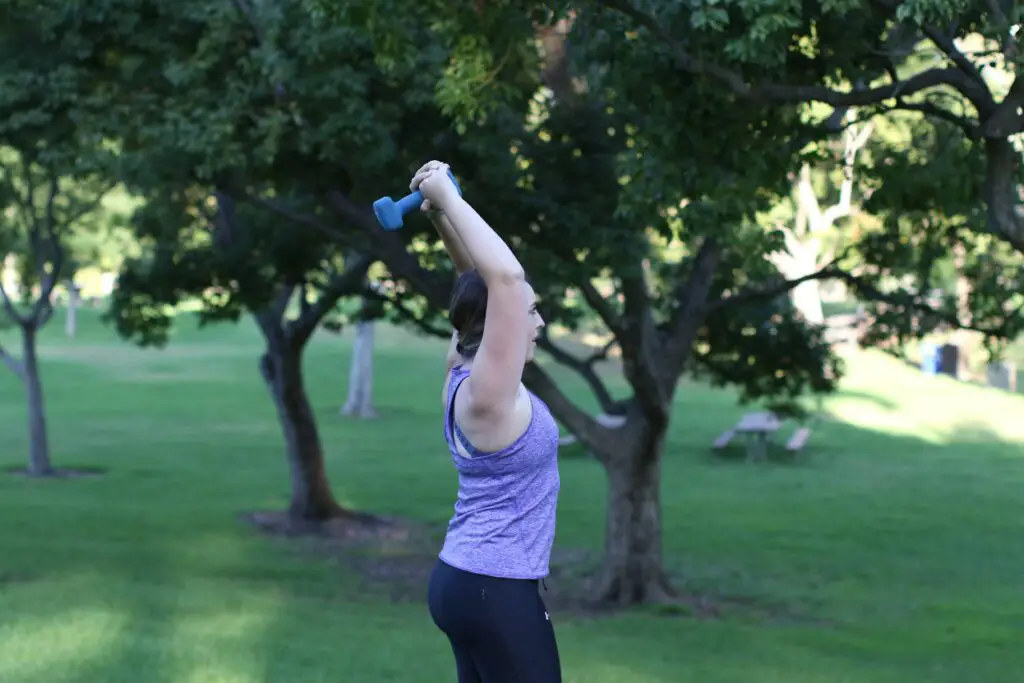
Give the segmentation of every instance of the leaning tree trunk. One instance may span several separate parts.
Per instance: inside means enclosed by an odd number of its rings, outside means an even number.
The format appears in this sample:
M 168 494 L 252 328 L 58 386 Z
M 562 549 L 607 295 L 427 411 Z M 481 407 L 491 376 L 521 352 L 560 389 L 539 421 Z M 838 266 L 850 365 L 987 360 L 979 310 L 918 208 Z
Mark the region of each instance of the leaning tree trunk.
M 301 350 L 284 350 L 268 349 L 261 358 L 260 370 L 275 404 L 285 440 L 291 475 L 292 493 L 288 512 L 293 521 L 314 522 L 327 520 L 344 512 L 332 494 L 326 471 L 322 446 L 314 414 L 305 389 L 301 365 Z
M 39 369 L 36 342 L 37 328 L 26 324 L 22 329 L 23 362 L 23 380 L 27 402 L 29 437 L 29 456 L 28 473 L 33 476 L 48 476 L 54 474 L 50 456 L 44 398 Z
M 364 419 L 372 419 L 378 416 L 373 406 L 372 393 L 373 367 L 374 321 L 359 321 L 355 327 L 355 339 L 350 367 L 348 399 L 342 408 L 341 413 L 347 416 L 354 416 Z
M 609 494 L 606 518 L 605 552 L 602 572 L 597 587 L 596 598 L 599 603 L 623 605 L 662 602 L 671 598 L 673 593 L 662 567 L 662 538 L 660 488 L 660 462 L 667 428 L 657 431 L 645 426 L 643 435 L 629 441 L 632 445 L 629 451 L 617 453 L 607 460 L 606 468 L 609 479 Z
M 74 338 L 77 330 L 77 312 L 80 305 L 80 288 L 73 283 L 69 283 L 67 288 L 68 296 L 68 300 L 66 314 L 66 336 L 70 338 Z

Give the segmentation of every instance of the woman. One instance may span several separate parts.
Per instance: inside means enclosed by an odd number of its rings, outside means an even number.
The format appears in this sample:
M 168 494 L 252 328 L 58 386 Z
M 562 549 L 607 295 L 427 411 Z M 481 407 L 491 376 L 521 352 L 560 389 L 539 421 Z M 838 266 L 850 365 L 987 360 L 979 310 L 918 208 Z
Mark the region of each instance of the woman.
M 428 590 L 429 611 L 436 625 L 448 636 L 455 656 L 459 683 L 561 683 L 560 663 L 554 630 L 537 586 L 548 573 L 559 485 L 557 458 L 558 427 L 544 403 L 521 385 L 523 367 L 532 357 L 543 322 L 536 309 L 534 293 L 512 251 L 460 195 L 448 176 L 448 166 L 432 161 L 418 171 L 410 186 L 424 195 L 423 210 L 431 216 L 459 273 L 452 297 L 449 318 L 455 330 L 447 357 L 446 379 L 441 397 L 444 410 L 444 432 L 459 481 L 457 502 Z

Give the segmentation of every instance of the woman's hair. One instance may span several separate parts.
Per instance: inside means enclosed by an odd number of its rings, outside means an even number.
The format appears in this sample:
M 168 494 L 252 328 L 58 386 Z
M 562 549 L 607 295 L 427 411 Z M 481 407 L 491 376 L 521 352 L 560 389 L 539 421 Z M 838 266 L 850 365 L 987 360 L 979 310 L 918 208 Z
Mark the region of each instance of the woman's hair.
M 449 307 L 449 321 L 458 334 L 456 349 L 460 355 L 470 358 L 475 355 L 482 341 L 488 300 L 487 284 L 476 269 L 459 274 L 454 286 Z

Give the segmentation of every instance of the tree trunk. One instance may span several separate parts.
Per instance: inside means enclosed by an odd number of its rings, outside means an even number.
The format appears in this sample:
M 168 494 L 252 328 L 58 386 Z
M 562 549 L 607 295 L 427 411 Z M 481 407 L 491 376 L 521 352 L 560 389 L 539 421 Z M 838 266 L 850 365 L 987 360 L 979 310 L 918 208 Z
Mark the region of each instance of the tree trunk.
M 789 253 L 777 253 L 773 259 L 776 266 L 787 280 L 793 280 L 810 275 L 817 271 L 819 251 L 817 241 L 812 239 L 802 242 L 789 232 L 786 241 Z M 790 298 L 795 309 L 800 312 L 807 321 L 813 324 L 821 325 L 825 323 L 821 294 L 821 284 L 819 280 L 810 280 L 802 283 L 791 290 Z
M 68 301 L 66 315 L 66 336 L 70 338 L 75 337 L 77 328 L 77 313 L 80 303 L 80 289 L 72 283 L 69 283 L 67 288 L 68 294 Z
M 4 257 L 2 272 L 0 272 L 0 278 L 2 278 L 2 283 L 8 294 L 14 300 L 19 292 L 20 284 L 14 254 L 9 254 Z
M 795 308 L 812 324 L 823 325 L 825 321 L 822 302 L 820 280 L 808 280 L 794 287 L 792 293 L 792 301 Z M 812 267 L 809 271 L 802 273 L 796 277 L 809 275 L 816 271 L 817 267 Z
M 356 416 L 362 419 L 372 419 L 377 417 L 372 398 L 374 326 L 373 321 L 363 321 L 356 323 L 356 330 L 350 367 L 349 388 L 347 400 L 340 413 L 347 416 Z
M 621 605 L 664 602 L 673 599 L 673 593 L 662 567 L 662 539 L 660 491 L 660 460 L 666 433 L 665 428 L 658 432 L 645 426 L 639 438 L 631 439 L 632 450 L 618 454 L 607 462 L 606 467 L 609 479 L 609 494 L 606 518 L 605 552 L 602 573 L 597 587 L 596 598 L 599 603 Z
M 54 474 L 50 456 L 44 400 L 37 355 L 36 342 L 37 330 L 31 326 L 22 326 L 23 356 L 22 360 L 24 384 L 27 402 L 29 437 L 29 455 L 28 474 L 32 476 L 48 476 Z
M 275 404 L 285 440 L 291 475 L 292 493 L 288 512 L 293 521 L 316 522 L 339 516 L 343 511 L 336 501 L 331 490 L 326 471 L 322 446 L 314 414 L 304 386 L 301 363 L 301 350 L 279 350 L 268 348 L 260 360 L 260 370 Z

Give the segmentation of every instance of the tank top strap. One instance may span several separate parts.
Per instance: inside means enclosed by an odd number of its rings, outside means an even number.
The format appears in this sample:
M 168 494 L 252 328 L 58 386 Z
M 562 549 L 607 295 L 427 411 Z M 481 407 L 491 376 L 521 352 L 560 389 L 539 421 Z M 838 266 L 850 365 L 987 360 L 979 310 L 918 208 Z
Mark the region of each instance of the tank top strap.
M 469 371 L 461 366 L 455 366 L 451 368 L 447 391 L 444 430 L 445 437 L 450 447 L 455 448 L 456 428 L 454 414 L 454 398 L 459 386 L 469 377 Z

